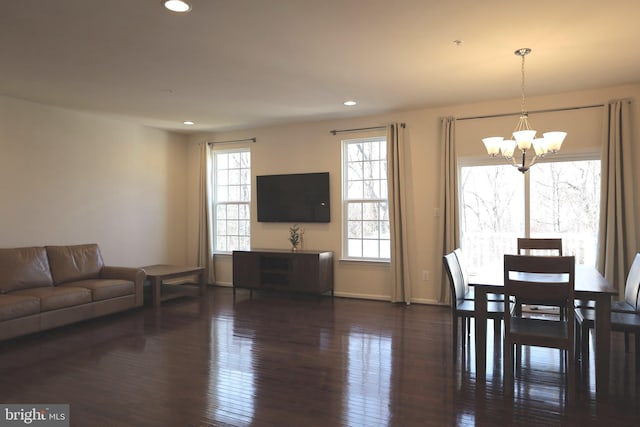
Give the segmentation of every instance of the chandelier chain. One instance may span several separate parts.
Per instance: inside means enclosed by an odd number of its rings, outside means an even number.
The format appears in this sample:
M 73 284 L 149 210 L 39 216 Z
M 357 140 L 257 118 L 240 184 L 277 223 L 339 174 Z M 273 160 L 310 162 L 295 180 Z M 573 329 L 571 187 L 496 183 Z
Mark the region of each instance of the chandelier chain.
M 525 88 L 525 55 L 521 55 L 521 98 L 522 96 L 521 105 L 522 115 L 526 114 Z

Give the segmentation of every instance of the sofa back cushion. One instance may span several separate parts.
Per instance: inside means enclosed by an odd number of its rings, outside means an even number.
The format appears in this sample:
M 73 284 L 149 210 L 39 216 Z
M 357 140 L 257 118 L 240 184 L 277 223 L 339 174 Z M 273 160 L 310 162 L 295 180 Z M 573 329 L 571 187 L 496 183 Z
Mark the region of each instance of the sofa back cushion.
M 47 246 L 46 249 L 53 279 L 54 285 L 74 281 L 99 278 L 100 272 L 104 264 L 99 248 L 97 244 L 87 244 L 83 245 L 63 246 Z
M 44 247 L 27 247 L 23 248 L 0 249 L 0 293 L 5 293 L 16 290 L 48 286 L 52 286 L 52 277 L 50 271 L 47 255 Z

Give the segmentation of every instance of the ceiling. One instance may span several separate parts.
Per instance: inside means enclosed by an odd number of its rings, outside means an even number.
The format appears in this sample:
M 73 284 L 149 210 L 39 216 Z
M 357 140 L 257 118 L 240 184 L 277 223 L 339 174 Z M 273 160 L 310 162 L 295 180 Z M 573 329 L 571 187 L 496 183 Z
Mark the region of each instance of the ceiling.
M 192 10 L 184 15 L 168 12 L 158 0 L 0 0 L 0 94 L 46 104 L 116 116 L 149 126 L 181 132 L 218 131 L 290 122 L 373 114 L 419 107 L 430 107 L 520 97 L 520 58 L 512 54 L 517 48 L 528 47 L 534 51 L 526 59 L 526 92 L 530 96 L 640 82 L 640 0 L 482 0 L 192 0 Z M 359 101 L 355 108 L 342 105 L 347 98 Z M 194 120 L 194 126 L 183 125 L 184 120 Z M 464 41 L 458 47 L 453 40 Z

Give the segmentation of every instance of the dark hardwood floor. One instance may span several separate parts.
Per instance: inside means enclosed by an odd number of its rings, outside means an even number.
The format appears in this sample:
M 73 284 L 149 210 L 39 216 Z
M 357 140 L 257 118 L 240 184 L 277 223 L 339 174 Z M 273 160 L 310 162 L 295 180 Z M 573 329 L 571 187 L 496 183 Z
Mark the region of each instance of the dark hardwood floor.
M 164 303 L 158 311 L 149 307 L 0 343 L 0 403 L 69 403 L 72 426 L 466 426 L 525 425 L 548 426 L 636 426 L 640 424 L 640 403 L 633 351 L 625 355 L 622 337 L 614 333 L 609 396 L 602 401 L 595 401 L 592 369 L 575 405 L 565 405 L 563 379 L 557 350 L 534 349 L 523 352 L 522 370 L 515 387 L 515 397 L 507 399 L 502 394 L 501 353 L 499 340 L 488 346 L 487 383 L 476 383 L 472 341 L 463 363 L 453 364 L 451 350 L 451 321 L 449 308 L 419 305 L 396 305 L 385 302 L 338 298 L 334 299 L 257 293 L 250 301 L 247 291 L 238 291 L 235 303 L 230 288 L 211 288 L 206 298 L 186 298 Z

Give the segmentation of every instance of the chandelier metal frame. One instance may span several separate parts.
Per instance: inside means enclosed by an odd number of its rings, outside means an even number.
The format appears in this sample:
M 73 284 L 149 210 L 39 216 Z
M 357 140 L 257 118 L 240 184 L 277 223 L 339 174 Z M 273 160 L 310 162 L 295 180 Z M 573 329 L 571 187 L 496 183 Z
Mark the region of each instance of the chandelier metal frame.
M 555 131 L 544 133 L 542 138 L 535 138 L 536 132 L 530 125 L 526 106 L 525 85 L 525 57 L 532 52 L 530 48 L 520 48 L 515 51 L 514 54 L 521 57 L 521 113 L 517 124 L 512 134 L 514 139 L 506 140 L 502 137 L 492 137 L 484 138 L 483 141 L 488 153 L 491 157 L 502 156 L 521 172 L 524 173 L 540 159 L 549 153 L 555 154 L 559 151 L 566 136 L 566 132 Z M 521 154 L 517 156 L 514 154 L 516 147 L 520 150 Z

